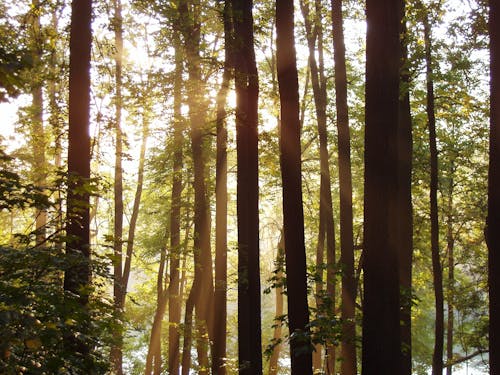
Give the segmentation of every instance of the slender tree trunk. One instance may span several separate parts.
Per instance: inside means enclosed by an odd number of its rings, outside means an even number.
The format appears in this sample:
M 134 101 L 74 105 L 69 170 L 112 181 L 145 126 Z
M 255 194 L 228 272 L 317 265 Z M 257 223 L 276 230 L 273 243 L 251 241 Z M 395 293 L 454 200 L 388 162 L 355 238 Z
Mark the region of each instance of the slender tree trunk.
M 112 22 L 114 30 L 116 51 L 115 56 L 115 155 L 114 182 L 114 256 L 113 260 L 114 266 L 113 281 L 114 287 L 113 291 L 115 314 L 121 317 L 123 308 L 121 301 L 124 294 L 122 275 L 122 266 L 123 258 L 122 254 L 123 242 L 123 179 L 122 162 L 123 146 L 121 125 L 122 109 L 122 63 L 123 37 L 121 7 L 121 0 L 113 0 L 114 16 Z M 113 331 L 114 338 L 114 342 L 111 348 L 110 359 L 113 365 L 114 372 L 118 375 L 123 375 L 122 361 L 123 333 L 121 329 L 117 329 Z
M 217 97 L 217 115 L 216 124 L 217 128 L 216 182 L 216 251 L 215 264 L 214 319 L 214 332 L 212 358 L 212 374 L 226 375 L 226 342 L 227 320 L 227 202 L 228 198 L 227 187 L 227 132 L 225 119 L 227 115 L 226 109 L 226 103 L 232 72 L 231 62 L 233 31 L 231 16 L 231 2 L 228 0 L 224 2 L 223 17 L 225 48 L 225 55 L 224 68 L 221 87 Z
M 448 264 L 448 278 L 447 319 L 447 328 L 446 353 L 447 363 L 452 363 L 453 359 L 453 345 L 454 323 L 454 296 L 455 290 L 454 286 L 455 282 L 454 277 L 454 246 L 453 223 L 453 201 L 454 179 L 453 177 L 455 172 L 454 161 L 451 161 L 450 176 L 450 180 L 448 192 L 448 203 L 446 219 L 447 232 L 446 236 L 447 242 Z M 453 366 L 446 366 L 446 375 L 452 375 L 453 370 Z
M 357 374 L 355 317 L 356 282 L 355 278 L 352 199 L 351 153 L 347 95 L 347 72 L 346 67 L 342 7 L 342 0 L 331 0 L 332 16 L 335 71 L 335 84 L 338 140 L 339 192 L 340 196 L 340 239 L 341 249 L 342 291 L 341 314 L 342 318 L 341 375 L 353 375 Z
M 400 29 L 402 0 L 367 0 L 366 9 L 368 29 L 366 59 L 366 112 L 365 145 L 364 258 L 364 275 L 362 375 L 399 375 L 401 346 L 400 331 L 400 323 L 399 274 L 398 270 L 396 202 L 398 157 L 397 152 L 397 141 L 400 69 Z
M 258 79 L 254 50 L 252 0 L 232 0 L 233 23 L 235 37 L 234 46 L 234 61 L 236 100 L 237 181 L 238 252 L 238 337 L 239 347 L 238 351 L 239 369 L 240 374 L 256 375 L 262 373 L 261 328 L 259 246 L 258 181 Z
M 317 260 L 322 259 L 323 255 L 319 253 L 323 251 L 326 238 L 326 250 L 328 254 L 328 269 L 332 268 L 327 274 L 327 292 L 332 301 L 332 306 L 335 306 L 335 286 L 336 282 L 335 271 L 335 236 L 332 203 L 331 183 L 328 151 L 326 106 L 327 102 L 326 79 L 324 74 L 323 53 L 323 34 L 321 22 L 322 5 L 315 0 L 315 16 L 311 17 L 307 1 L 300 1 L 305 25 L 309 51 L 309 64 L 315 104 L 320 148 L 320 168 L 321 172 L 320 185 L 320 204 L 319 223 L 320 231 L 317 255 Z M 335 373 L 335 349 L 330 343 L 327 347 L 327 373 Z M 321 348 L 317 347 L 313 357 L 313 367 L 315 371 L 321 369 Z M 318 52 L 319 65 L 316 59 L 316 48 Z
M 489 310 L 490 323 L 489 332 L 489 343 L 490 375 L 500 375 L 500 232 L 497 228 L 500 228 L 500 78 L 499 74 L 500 68 L 500 22 L 499 5 L 497 1 L 491 1 L 489 15 L 490 53 L 490 91 L 490 137 L 489 160 L 488 189 L 488 214 L 486 222 L 486 238 L 488 246 L 489 290 L 490 305 Z
M 312 358 L 309 338 L 303 337 L 305 335 L 309 336 L 309 315 L 307 297 L 306 255 L 305 250 L 303 208 L 302 203 L 301 156 L 298 85 L 294 31 L 294 12 L 292 0 L 277 0 L 276 5 L 277 56 L 277 72 L 280 98 L 281 118 L 280 153 L 283 193 L 283 208 L 285 256 L 287 279 L 289 331 L 292 337 L 290 341 L 291 365 L 291 375 L 305 375 L 312 374 Z M 304 340 L 296 338 L 301 335 Z
M 398 146 L 398 181 L 397 204 L 399 273 L 401 315 L 400 313 L 401 327 L 401 375 L 411 375 L 412 366 L 411 351 L 411 316 L 412 294 L 412 269 L 413 247 L 413 217 L 411 187 L 412 161 L 412 121 L 410 107 L 410 97 L 409 93 L 410 77 L 408 70 L 408 64 L 407 40 L 406 36 L 407 32 L 404 16 L 405 9 L 403 4 L 402 15 L 401 32 L 403 36 L 400 41 L 401 65 L 400 73 L 402 86 L 400 90 L 399 109 Z
M 90 66 L 92 35 L 91 26 L 92 0 L 74 0 L 72 4 L 71 15 L 69 79 L 69 118 L 68 141 L 68 185 L 66 231 L 67 238 L 66 253 L 73 260 L 65 271 L 64 278 L 64 290 L 78 296 L 82 307 L 87 305 L 89 296 L 86 287 L 90 284 L 91 271 L 90 266 L 89 193 L 80 188 L 90 179 L 90 148 L 89 125 L 90 103 Z M 92 349 L 78 337 L 85 337 L 85 329 L 81 336 L 69 335 L 65 337 L 64 343 L 67 353 L 80 353 L 82 359 L 86 359 Z M 92 373 L 92 369 L 87 365 L 88 373 Z
M 441 262 L 440 258 L 439 239 L 439 227 L 437 195 L 438 191 L 438 155 L 436 141 L 436 128 L 435 115 L 433 71 L 431 51 L 432 52 L 430 28 L 427 15 L 425 15 L 423 20 L 424 24 L 424 35 L 426 66 L 427 96 L 427 105 L 426 109 L 427 113 L 429 132 L 430 158 L 430 210 L 431 232 L 431 250 L 436 313 L 435 320 L 435 338 L 432 371 L 432 375 L 441 375 L 443 368 L 444 321 L 444 300 Z
M 174 86 L 174 146 L 173 165 L 172 188 L 170 220 L 170 265 L 169 304 L 169 374 L 178 375 L 180 362 L 179 347 L 179 327 L 181 315 L 180 280 L 180 258 L 181 254 L 180 231 L 181 200 L 182 190 L 183 148 L 183 133 L 184 121 L 181 114 L 182 96 L 182 82 L 183 60 L 178 42 L 175 48 L 175 56 L 176 68 Z
M 199 4 L 190 4 L 184 0 L 181 0 L 179 6 L 180 23 L 184 37 L 185 48 L 189 79 L 188 84 L 189 115 L 191 124 L 191 144 L 194 168 L 194 242 L 193 246 L 195 273 L 192 291 L 194 300 L 197 324 L 201 334 L 198 337 L 199 374 L 207 374 L 209 369 L 208 358 L 208 339 L 213 333 L 213 326 L 212 322 L 213 316 L 213 296 L 214 292 L 212 268 L 212 258 L 210 246 L 210 216 L 205 179 L 206 157 L 204 149 L 204 131 L 206 111 L 206 103 L 204 99 L 205 88 L 201 74 L 201 68 L 200 45 L 201 41 L 200 32 L 201 26 Z M 206 329 L 207 335 L 202 334 Z
M 46 162 L 45 151 L 46 147 L 45 134 L 43 119 L 44 102 L 43 97 L 43 78 L 40 70 L 42 54 L 42 48 L 41 44 L 43 43 L 40 23 L 41 5 L 39 0 L 33 0 L 32 5 L 33 19 L 31 25 L 31 46 L 34 70 L 33 75 L 33 80 L 31 92 L 32 99 L 31 134 L 33 157 L 33 162 L 32 162 L 35 186 L 42 187 L 46 184 Z M 47 211 L 43 208 L 35 208 L 35 215 L 36 244 L 42 244 L 45 240 L 46 235 Z
M 276 277 L 278 281 L 278 284 L 275 289 L 275 314 L 273 338 L 274 345 L 272 354 L 269 360 L 269 368 L 268 375 L 278 375 L 279 367 L 278 361 L 282 346 L 281 339 L 282 341 L 282 323 L 281 318 L 283 314 L 284 303 L 283 298 L 284 290 L 282 282 L 284 275 L 283 271 L 285 251 L 284 250 L 284 237 L 282 232 L 277 248 L 276 267 L 278 270 Z

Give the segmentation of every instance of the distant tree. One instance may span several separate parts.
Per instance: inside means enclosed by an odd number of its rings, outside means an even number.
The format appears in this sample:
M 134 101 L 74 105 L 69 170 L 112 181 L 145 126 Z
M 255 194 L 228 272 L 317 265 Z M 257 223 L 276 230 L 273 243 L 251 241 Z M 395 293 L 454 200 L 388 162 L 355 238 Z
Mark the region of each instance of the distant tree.
M 283 199 L 283 218 L 288 306 L 288 316 L 290 337 L 291 375 L 305 375 L 312 374 L 312 360 L 310 334 L 308 326 L 309 318 L 307 295 L 306 259 L 304 233 L 304 221 L 302 199 L 301 156 L 298 83 L 294 31 L 294 9 L 292 0 L 278 0 L 276 4 L 277 58 L 277 71 L 279 90 L 281 114 L 280 161 L 282 177 Z
M 400 48 L 401 0 L 368 0 L 366 4 L 366 12 L 368 28 L 366 58 L 366 106 L 365 151 L 364 266 L 364 278 L 362 371 L 363 375 L 379 374 L 396 375 L 400 374 L 400 356 L 401 350 L 400 327 L 400 299 L 397 245 L 397 224 L 396 205 L 397 177 L 397 135 L 398 125 L 400 66 Z
M 490 374 L 495 375 L 500 374 L 500 233 L 498 229 L 500 225 L 500 79 L 499 75 L 500 65 L 500 26 L 499 3 L 491 0 L 489 14 L 490 52 L 490 74 L 491 78 L 490 85 L 491 94 L 490 103 L 490 151 L 488 194 L 488 215 L 486 225 L 486 236 L 489 252 L 489 286 L 490 308 L 489 346 Z

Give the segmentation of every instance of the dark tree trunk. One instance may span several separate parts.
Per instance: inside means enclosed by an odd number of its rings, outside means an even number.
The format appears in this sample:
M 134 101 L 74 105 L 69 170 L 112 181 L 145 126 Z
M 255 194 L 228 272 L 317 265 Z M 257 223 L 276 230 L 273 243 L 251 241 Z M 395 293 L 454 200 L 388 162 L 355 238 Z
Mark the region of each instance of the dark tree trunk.
M 277 57 L 277 73 L 279 86 L 281 117 L 280 153 L 283 193 L 283 210 L 285 249 L 285 257 L 287 280 L 289 332 L 292 337 L 290 341 L 291 365 L 291 375 L 305 375 L 312 374 L 312 357 L 308 330 L 309 316 L 307 294 L 306 257 L 304 235 L 304 222 L 302 201 L 301 156 L 299 109 L 298 85 L 294 31 L 294 12 L 292 0 L 277 0 L 276 5 Z
M 227 187 L 227 132 L 225 119 L 227 115 L 226 108 L 226 102 L 232 73 L 231 58 L 232 50 L 233 28 L 231 16 L 231 1 L 227 0 L 224 3 L 223 16 L 225 56 L 222 84 L 217 97 L 217 110 L 216 129 L 217 135 L 216 152 L 216 245 L 214 299 L 214 331 L 212 357 L 212 374 L 226 375 L 226 342 L 227 320 L 227 202 L 228 198 Z
M 235 39 L 233 44 L 234 52 L 234 66 L 236 97 L 236 131 L 237 153 L 237 206 L 238 228 L 238 336 L 239 348 L 238 353 L 239 373 L 251 375 L 262 373 L 260 278 L 259 255 L 258 176 L 258 77 L 255 59 L 253 29 L 252 0 L 232 0 L 232 7 L 233 22 Z
M 92 0 L 74 0 L 72 4 L 70 40 L 69 95 L 68 164 L 68 184 L 66 233 L 67 237 L 66 252 L 71 259 L 70 266 L 65 270 L 64 279 L 64 290 L 79 296 L 80 303 L 85 307 L 88 302 L 88 292 L 86 288 L 90 282 L 91 273 L 90 264 L 89 193 L 80 188 L 90 179 L 90 148 L 89 125 L 90 99 L 90 66 L 92 37 L 91 26 L 91 18 Z M 66 352 L 80 353 L 84 358 L 89 354 L 91 349 L 87 343 L 70 334 L 65 340 Z M 85 337 L 86 332 L 82 332 L 80 337 Z
M 341 363 L 341 375 L 355 375 L 357 371 L 355 332 L 355 311 L 356 285 L 354 263 L 353 217 L 352 208 L 352 187 L 351 164 L 350 137 L 347 95 L 347 72 L 346 67 L 342 7 L 342 0 L 331 0 L 332 14 L 333 38 L 335 69 L 335 85 L 337 120 L 338 146 L 339 185 L 340 201 L 340 239 L 341 249 L 342 291 L 341 313 L 343 324 L 342 328 Z
M 121 317 L 123 306 L 121 302 L 125 293 L 123 289 L 122 265 L 123 261 L 122 251 L 123 245 L 123 176 L 122 163 L 123 145 L 121 125 L 122 109 L 122 63 L 123 37 L 121 7 L 121 0 L 113 0 L 114 16 L 112 24 L 114 29 L 115 41 L 115 125 L 115 157 L 114 180 L 114 254 L 113 262 L 114 266 L 113 291 L 115 314 Z M 121 329 L 117 329 L 113 331 L 114 338 L 114 342 L 111 348 L 110 357 L 114 372 L 118 375 L 123 375 L 122 361 L 123 333 Z
M 441 262 L 440 258 L 439 239 L 439 225 L 437 196 L 438 190 L 438 157 L 436 135 L 433 70 L 431 52 L 432 54 L 430 27 L 427 15 L 424 15 L 424 34 L 426 69 L 427 95 L 427 103 L 426 108 L 428 121 L 430 154 L 430 211 L 431 233 L 431 251 L 435 300 L 435 338 L 432 369 L 432 375 L 441 375 L 443 368 L 444 323 L 444 300 Z
M 486 237 L 488 245 L 489 285 L 490 311 L 489 343 L 490 375 L 500 375 L 500 229 L 500 113 L 500 78 L 499 74 L 500 66 L 500 24 L 499 5 L 497 1 L 491 1 L 489 15 L 490 51 L 490 88 L 491 92 L 490 109 L 490 134 L 488 200 L 488 215 L 486 225 Z
M 366 9 L 368 29 L 366 59 L 366 112 L 365 145 L 364 257 L 363 341 L 362 360 L 362 375 L 399 375 L 401 346 L 400 333 L 400 310 L 397 235 L 396 203 L 398 157 L 397 152 L 397 138 L 399 99 L 400 46 L 401 0 L 367 0 Z
M 398 183 L 397 202 L 399 273 L 401 308 L 401 375 L 411 375 L 412 366 L 411 355 L 411 310 L 413 242 L 413 217 L 411 189 L 412 159 L 412 121 L 410 107 L 410 98 L 409 91 L 410 79 L 407 63 L 406 24 L 404 20 L 401 25 L 401 59 L 401 80 L 402 86 L 400 91 L 399 110 L 398 147 Z M 402 17 L 404 19 L 404 5 Z

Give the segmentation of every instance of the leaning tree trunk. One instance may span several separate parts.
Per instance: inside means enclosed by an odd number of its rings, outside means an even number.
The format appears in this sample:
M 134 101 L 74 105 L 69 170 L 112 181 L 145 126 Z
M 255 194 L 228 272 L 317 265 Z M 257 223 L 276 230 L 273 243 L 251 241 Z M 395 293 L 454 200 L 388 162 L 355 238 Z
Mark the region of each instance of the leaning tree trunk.
M 488 187 L 488 213 L 486 225 L 486 238 L 488 246 L 489 288 L 490 308 L 489 346 L 490 374 L 495 375 L 500 374 L 500 229 L 500 113 L 500 78 L 499 74 L 500 68 L 500 22 L 499 5 L 497 1 L 491 1 L 489 14 L 490 54 L 491 63 L 490 68 L 490 137 Z
M 366 8 L 367 22 L 370 31 L 367 35 L 366 66 L 366 116 L 365 139 L 365 187 L 364 210 L 364 279 L 362 357 L 362 375 L 399 375 L 401 346 L 400 333 L 400 299 L 397 244 L 397 230 L 396 203 L 398 157 L 397 152 L 397 140 L 399 97 L 400 46 L 401 0 L 367 0 Z
M 310 347 L 311 343 L 304 335 L 309 336 L 309 315 L 307 297 L 306 257 L 304 235 L 304 224 L 302 200 L 301 155 L 299 109 L 298 83 L 294 32 L 294 9 L 292 0 L 277 0 L 276 5 L 277 55 L 277 72 L 279 88 L 281 113 L 280 158 L 283 192 L 283 219 L 285 246 L 285 258 L 287 278 L 289 333 L 296 338 L 302 336 L 303 340 L 291 338 L 290 343 L 291 371 L 292 375 L 305 375 L 312 374 L 312 357 Z
M 427 14 L 423 19 L 424 25 L 424 34 L 426 69 L 427 93 L 427 104 L 426 108 L 428 121 L 430 154 L 430 211 L 431 233 L 431 249 L 435 303 L 435 338 L 432 368 L 432 375 L 441 375 L 443 370 L 444 317 L 444 300 L 442 274 L 439 245 L 439 227 L 437 195 L 438 191 L 438 156 L 436 140 L 436 129 L 435 112 L 433 71 L 431 51 L 432 50 L 431 43 L 430 27 Z

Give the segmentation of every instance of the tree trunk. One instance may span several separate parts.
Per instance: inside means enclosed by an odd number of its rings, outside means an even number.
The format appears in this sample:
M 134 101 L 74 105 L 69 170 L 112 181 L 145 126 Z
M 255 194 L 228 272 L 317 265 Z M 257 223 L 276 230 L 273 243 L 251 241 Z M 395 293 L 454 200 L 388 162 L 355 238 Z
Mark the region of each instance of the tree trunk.
M 232 73 L 231 58 L 232 50 L 233 28 L 231 16 L 231 2 L 228 0 L 224 2 L 223 16 L 225 56 L 222 84 L 217 97 L 217 113 L 216 126 L 217 138 L 216 147 L 217 151 L 216 160 L 216 250 L 215 264 L 214 317 L 214 332 L 212 358 L 212 374 L 225 375 L 227 316 L 227 202 L 228 198 L 227 187 L 227 132 L 225 119 L 227 115 L 226 109 L 226 102 Z
M 453 159 L 451 162 L 450 175 L 450 179 L 448 191 L 448 200 L 446 220 L 447 234 L 446 233 L 448 260 L 448 276 L 447 321 L 446 359 L 447 357 L 446 363 L 452 363 L 453 359 L 453 345 L 454 323 L 454 296 L 455 290 L 454 286 L 455 282 L 454 277 L 454 245 L 453 222 L 453 211 L 454 177 L 455 169 Z M 453 366 L 446 366 L 446 375 L 452 375 L 453 370 Z
M 178 375 L 180 362 L 179 349 L 179 327 L 181 315 L 180 280 L 180 271 L 179 273 L 181 252 L 180 231 L 181 197 L 183 188 L 182 183 L 183 155 L 183 134 L 184 122 L 181 111 L 182 101 L 182 80 L 183 62 L 179 42 L 178 40 L 175 49 L 175 59 L 176 67 L 174 83 L 174 140 L 173 163 L 171 206 L 170 217 L 170 279 L 168 300 L 169 318 L 169 338 L 168 342 L 169 358 L 169 374 Z
M 70 265 L 64 272 L 64 290 L 79 296 L 79 303 L 85 307 L 88 303 L 88 287 L 91 275 L 90 263 L 89 192 L 81 188 L 90 179 L 90 148 L 89 125 L 90 101 L 90 66 L 92 37 L 91 26 L 92 0 L 74 0 L 72 3 L 70 41 L 69 90 L 69 118 L 68 141 L 68 185 L 66 235 L 67 235 L 66 252 L 71 259 Z M 85 337 L 87 329 L 79 336 L 69 335 L 65 337 L 64 344 L 67 352 L 78 353 L 85 359 L 89 354 L 91 349 L 80 337 Z M 88 368 L 88 373 L 92 372 L 92 368 Z
M 412 294 L 412 269 L 413 247 L 413 217 L 411 187 L 412 163 L 412 121 L 410 107 L 410 97 L 409 93 L 410 77 L 408 70 L 408 64 L 407 40 L 406 36 L 407 32 L 405 20 L 401 24 L 401 32 L 403 36 L 400 41 L 401 65 L 400 75 L 402 86 L 400 90 L 399 109 L 398 146 L 398 180 L 397 203 L 399 271 L 401 314 L 400 312 L 401 328 L 401 375 L 411 375 L 412 366 L 411 355 L 411 316 Z M 405 9 L 403 4 L 402 15 L 403 21 Z
M 284 275 L 283 271 L 284 259 L 284 242 L 283 231 L 282 233 L 277 248 L 276 265 L 278 272 L 276 273 L 277 283 L 278 283 L 275 289 L 275 317 L 274 324 L 273 343 L 274 345 L 272 354 L 269 360 L 269 370 L 268 375 L 277 375 L 279 370 L 278 360 L 280 355 L 282 344 L 281 342 L 282 338 L 282 320 L 284 303 L 283 298 L 284 290 L 282 282 Z
M 400 355 L 401 351 L 400 324 L 399 274 L 398 269 L 396 203 L 398 157 L 397 152 L 397 139 L 399 96 L 400 47 L 401 0 L 367 0 L 366 11 L 368 25 L 366 59 L 366 116 L 365 139 L 365 188 L 364 211 L 364 275 L 362 375 L 382 374 L 393 375 L 400 375 Z
M 295 46 L 293 0 L 278 0 L 276 4 L 277 56 L 277 70 L 280 99 L 281 117 L 280 158 L 283 192 L 283 219 L 285 247 L 285 258 L 287 278 L 289 331 L 290 335 L 291 375 L 305 375 L 312 374 L 312 361 L 310 335 L 308 327 L 309 317 L 307 294 L 306 257 L 304 235 L 304 224 L 302 200 L 301 155 L 299 109 L 298 83 Z
M 500 228 L 500 78 L 499 74 L 500 66 L 500 47 L 499 43 L 500 33 L 500 24 L 499 5 L 497 1 L 491 1 L 489 15 L 490 53 L 491 64 L 490 69 L 490 137 L 488 187 L 488 214 L 486 224 L 486 238 L 488 246 L 489 288 L 490 305 L 489 310 L 490 323 L 489 332 L 489 343 L 490 375 L 500 375 L 500 232 L 497 228 Z
M 34 69 L 33 74 L 33 79 L 31 91 L 32 100 L 31 113 L 31 135 L 33 158 L 32 164 L 34 179 L 34 184 L 38 187 L 43 187 L 46 183 L 46 177 L 47 169 L 45 156 L 46 148 L 45 133 L 43 121 L 43 109 L 44 105 L 43 94 L 43 78 L 40 71 L 42 54 L 42 38 L 40 20 L 41 9 L 39 0 L 33 0 L 32 7 L 33 19 L 31 25 L 31 51 Z M 36 245 L 42 244 L 45 240 L 46 235 L 47 213 L 46 208 L 35 208 L 35 219 Z
M 335 286 L 336 282 L 335 271 L 335 235 L 333 215 L 331 186 L 327 134 L 327 125 L 326 106 L 327 102 L 326 79 L 324 74 L 323 51 L 323 34 L 321 22 L 322 5 L 316 0 L 315 14 L 313 19 L 310 15 L 309 8 L 307 1 L 300 1 L 305 25 L 309 51 L 309 64 L 315 105 L 320 147 L 320 169 L 321 173 L 320 184 L 320 202 L 319 223 L 320 231 L 317 255 L 317 260 L 321 259 L 322 263 L 324 244 L 326 238 L 326 250 L 329 255 L 328 260 L 327 287 L 328 294 L 332 301 L 332 306 L 335 306 Z M 335 373 L 335 351 L 333 345 L 327 344 L 327 373 Z M 313 367 L 315 371 L 321 370 L 321 348 L 317 347 L 313 355 Z M 317 47 L 319 64 L 316 60 L 316 43 Z
M 426 108 L 428 121 L 429 133 L 430 157 L 430 211 L 431 233 L 431 249 L 433 276 L 435 299 L 435 338 L 432 369 L 432 375 L 441 375 L 443 368 L 444 321 L 444 302 L 442 273 L 439 244 L 439 227 L 437 194 L 438 192 L 438 155 L 436 141 L 436 132 L 435 113 L 433 71 L 431 51 L 432 52 L 430 28 L 427 15 L 424 15 L 424 34 L 426 69 L 427 93 L 427 104 Z
M 338 142 L 339 191 L 340 197 L 340 239 L 341 251 L 342 287 L 341 318 L 342 316 L 341 375 L 353 375 L 357 374 L 355 318 L 356 283 L 354 265 L 353 213 L 352 208 L 352 185 L 350 139 L 347 94 L 347 72 L 346 67 L 342 7 L 342 0 L 331 0 L 332 14 L 335 73 L 335 84 Z
M 258 79 L 254 49 L 252 5 L 252 0 L 232 0 L 232 10 L 234 31 L 236 38 L 234 45 L 234 66 L 236 97 L 236 131 L 237 153 L 237 206 L 238 228 L 238 337 L 239 347 L 238 351 L 239 373 L 251 375 L 262 373 L 261 327 L 259 245 L 258 188 Z
M 115 53 L 115 159 L 114 178 L 114 254 L 113 261 L 114 265 L 113 290 L 114 304 L 115 314 L 119 317 L 123 314 L 122 296 L 124 295 L 122 275 L 122 266 L 123 258 L 122 254 L 123 242 L 123 177 L 122 162 L 123 146 L 121 125 L 122 109 L 122 72 L 123 38 L 121 7 L 121 0 L 113 0 L 114 16 L 112 23 L 114 31 L 116 52 Z M 121 329 L 117 329 L 113 331 L 114 341 L 110 353 L 110 358 L 114 372 L 118 375 L 123 375 L 122 361 L 123 333 Z
M 191 144 L 194 169 L 194 242 L 193 246 L 195 273 L 192 290 L 198 327 L 207 330 L 208 335 L 198 336 L 198 348 L 208 348 L 208 340 L 213 334 L 213 296 L 214 292 L 212 268 L 212 258 L 210 246 L 210 216 L 205 179 L 206 155 L 204 148 L 204 130 L 207 106 L 204 97 L 206 90 L 201 74 L 201 68 L 200 45 L 201 41 L 200 32 L 201 26 L 199 4 L 189 4 L 186 0 L 181 0 L 179 4 L 180 25 L 184 36 L 186 59 L 189 77 L 187 90 L 189 105 L 189 116 L 191 124 Z M 199 352 L 199 374 L 207 374 L 209 369 L 208 354 Z

